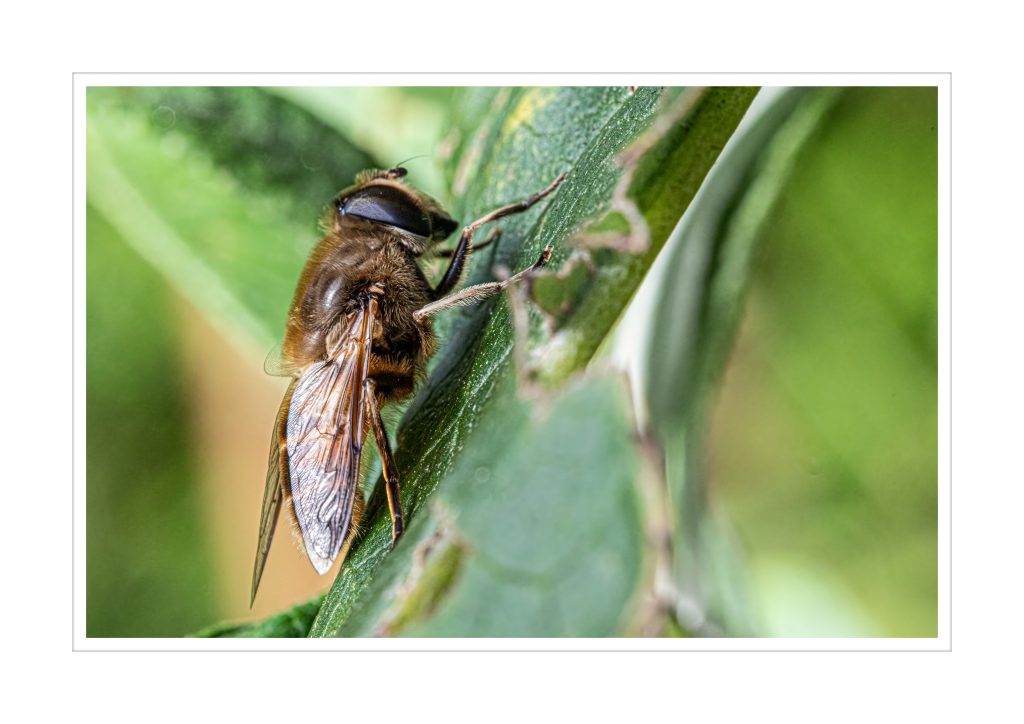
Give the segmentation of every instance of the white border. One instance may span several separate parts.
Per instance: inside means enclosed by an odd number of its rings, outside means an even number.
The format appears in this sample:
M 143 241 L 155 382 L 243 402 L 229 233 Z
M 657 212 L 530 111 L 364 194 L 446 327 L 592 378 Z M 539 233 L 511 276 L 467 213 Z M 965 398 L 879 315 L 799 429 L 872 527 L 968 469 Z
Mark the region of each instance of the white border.
M 951 651 L 951 431 L 950 427 L 951 277 L 950 195 L 951 81 L 948 73 L 843 73 L 753 74 L 719 73 L 674 74 L 670 73 L 420 74 L 382 74 L 285 73 L 221 74 L 77 73 L 73 77 L 74 200 L 73 349 L 74 378 L 73 487 L 73 649 L 77 651 L 258 651 L 740 651 Z M 488 639 L 98 639 L 85 637 L 85 469 L 85 163 L 85 91 L 88 86 L 161 85 L 381 86 L 388 85 L 625 85 L 876 86 L 933 86 L 938 88 L 939 269 L 938 290 L 939 357 L 938 362 L 939 407 L 938 550 L 938 636 L 933 639 L 836 638 L 682 639 Z

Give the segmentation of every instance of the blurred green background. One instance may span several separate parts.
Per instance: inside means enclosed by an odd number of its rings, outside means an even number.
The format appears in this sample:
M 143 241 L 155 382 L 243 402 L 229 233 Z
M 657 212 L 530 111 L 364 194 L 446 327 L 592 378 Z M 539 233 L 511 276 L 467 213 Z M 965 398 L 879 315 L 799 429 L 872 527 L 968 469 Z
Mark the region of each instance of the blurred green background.
M 449 117 L 474 113 L 448 88 L 90 88 L 87 95 L 87 636 L 179 636 L 224 619 L 262 618 L 328 587 L 282 532 L 266 572 L 276 580 L 248 611 L 248 591 L 269 430 L 284 385 L 261 369 L 279 338 L 295 278 L 317 235 L 316 221 L 323 204 L 361 168 L 406 163 L 416 184 L 446 202 L 451 199 L 441 164 L 455 142 Z M 737 339 L 717 397 L 705 463 L 713 501 L 731 523 L 744 551 L 760 633 L 779 636 L 936 636 L 937 603 L 937 96 L 934 88 L 845 89 L 797 164 L 762 239 Z M 296 149 L 323 148 L 314 156 Z
M 715 415 L 709 473 L 716 494 L 745 543 L 765 624 L 775 634 L 853 636 L 935 636 L 937 631 L 937 195 L 936 90 L 880 88 L 847 90 L 796 169 L 761 248 L 743 320 Z

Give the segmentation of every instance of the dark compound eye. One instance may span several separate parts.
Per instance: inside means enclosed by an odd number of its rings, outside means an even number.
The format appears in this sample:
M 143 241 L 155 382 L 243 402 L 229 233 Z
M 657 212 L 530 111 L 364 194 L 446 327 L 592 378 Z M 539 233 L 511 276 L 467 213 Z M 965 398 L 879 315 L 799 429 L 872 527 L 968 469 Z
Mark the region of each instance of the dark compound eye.
M 435 234 L 437 239 L 444 239 L 451 235 L 458 227 L 459 223 L 446 215 L 435 217 Z
M 424 212 L 401 190 L 388 186 L 371 186 L 355 193 L 340 201 L 338 208 L 338 214 L 355 216 L 395 227 L 419 236 L 428 237 L 432 234 L 430 221 Z

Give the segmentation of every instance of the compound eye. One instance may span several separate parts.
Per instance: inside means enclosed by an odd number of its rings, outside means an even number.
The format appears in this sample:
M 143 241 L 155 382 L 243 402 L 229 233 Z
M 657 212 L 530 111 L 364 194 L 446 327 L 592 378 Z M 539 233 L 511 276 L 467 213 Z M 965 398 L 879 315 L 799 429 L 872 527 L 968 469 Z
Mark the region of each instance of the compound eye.
M 384 185 L 365 188 L 339 201 L 338 214 L 354 216 L 395 227 L 418 236 L 429 237 L 431 233 L 431 226 L 427 215 L 401 190 Z

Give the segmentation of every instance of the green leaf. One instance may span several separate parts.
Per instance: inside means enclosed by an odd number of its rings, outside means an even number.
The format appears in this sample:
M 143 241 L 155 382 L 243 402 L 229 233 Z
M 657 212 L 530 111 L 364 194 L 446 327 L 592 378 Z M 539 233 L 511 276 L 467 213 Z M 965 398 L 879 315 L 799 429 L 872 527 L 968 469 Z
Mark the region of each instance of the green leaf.
M 557 323 L 553 334 L 535 318 L 531 338 L 541 365 L 538 372 L 550 385 L 557 385 L 586 364 L 603 341 L 756 93 L 756 89 L 717 89 L 667 93 L 644 87 L 631 94 L 624 88 L 471 89 L 457 106 L 467 110 L 454 121 L 459 137 L 449 163 L 456 197 L 455 212 L 465 223 L 498 206 L 536 192 L 563 171 L 571 173 L 545 208 L 507 219 L 501 241 L 493 253 L 478 253 L 468 283 L 490 279 L 495 265 L 517 270 L 534 261 L 544 245 L 555 245 L 554 269 L 567 263 L 571 239 L 582 239 L 577 255 L 589 256 L 593 275 L 576 293 L 571 312 Z M 416 396 L 399 431 L 397 459 L 402 479 L 403 505 L 413 524 L 390 559 L 390 525 L 385 509 L 371 500 L 363 537 L 354 545 L 311 630 L 313 636 L 345 635 L 350 615 L 368 616 L 379 566 L 386 561 L 388 581 L 405 577 L 414 557 L 409 553 L 430 536 L 432 522 L 415 523 L 435 489 L 456 467 L 473 429 L 502 427 L 515 389 L 510 368 L 513 343 L 508 303 L 496 300 L 453 313 L 439 325 L 447 338 L 424 389 Z M 629 237 L 640 237 L 643 244 L 595 244 L 587 227 L 618 207 L 638 209 L 646 229 L 629 227 Z M 616 192 L 621 179 L 632 180 L 635 170 L 636 202 L 631 188 Z M 633 148 L 634 158 L 621 165 L 618 154 Z M 452 552 L 441 559 L 454 566 L 463 556 Z M 360 633 L 374 632 L 374 626 L 361 617 Z
M 256 88 L 94 89 L 87 95 L 87 190 L 89 202 L 112 224 L 132 248 L 148 262 L 246 354 L 264 355 L 279 339 L 295 283 L 309 250 L 318 238 L 317 222 L 320 209 L 371 160 L 332 128 L 284 100 Z
M 118 234 L 93 207 L 87 207 L 86 300 L 86 544 L 86 635 L 90 637 L 178 636 L 210 620 L 216 613 L 214 590 L 215 569 L 207 548 L 207 529 L 201 524 L 203 499 L 198 456 L 191 433 L 187 397 L 189 377 L 176 347 L 178 308 L 173 293 L 154 271 L 130 251 Z
M 290 203 L 289 216 L 305 224 L 313 221 L 333 194 L 358 170 L 379 165 L 372 156 L 352 143 L 346 135 L 312 113 L 264 88 L 236 87 L 115 87 L 90 89 L 90 103 L 102 103 L 107 109 L 147 118 L 150 130 L 159 143 L 172 146 L 184 140 L 196 152 L 208 157 L 212 164 L 228 172 L 247 192 L 273 193 Z
M 939 461 L 937 338 L 939 267 L 938 159 L 939 95 L 935 87 L 844 89 L 820 128 L 801 153 L 759 246 L 749 308 L 729 370 L 725 393 L 716 405 L 712 450 L 715 496 L 749 545 L 748 562 L 768 635 L 935 636 L 938 629 L 937 466 Z M 843 607 L 821 608 L 821 602 L 845 598 Z
M 341 89 L 333 87 L 293 86 L 266 89 L 310 113 L 362 148 L 372 152 L 380 161 L 366 165 L 388 168 L 401 164 L 406 165 L 420 190 L 439 197 L 445 192 L 438 161 L 443 151 L 443 143 L 439 131 L 444 122 L 445 109 L 449 106 L 453 89 L 445 87 L 352 87 Z
M 300 638 L 307 637 L 311 624 L 322 603 L 323 596 L 318 596 L 279 614 L 276 614 L 258 622 L 237 624 L 223 623 L 207 627 L 191 636 L 199 638 Z
M 407 534 L 408 538 L 385 562 L 338 635 L 479 636 L 608 636 L 621 631 L 640 578 L 644 538 L 635 482 L 638 462 L 633 424 L 628 418 L 624 385 L 605 378 L 577 386 L 551 403 L 537 420 L 530 405 L 510 395 L 491 414 L 500 415 L 503 424 L 475 429 L 465 451 Z
M 755 252 L 800 154 L 827 116 L 838 93 L 833 89 L 801 89 L 784 92 L 735 142 L 721 160 L 683 223 L 664 263 L 659 297 L 655 303 L 646 360 L 646 397 L 650 429 L 665 451 L 665 473 L 673 519 L 673 573 L 677 590 L 676 617 L 683 628 L 707 632 L 723 631 L 736 635 L 753 635 L 753 616 L 747 604 L 736 546 L 719 518 L 709 508 L 704 477 L 704 453 L 709 407 L 736 329 Z

